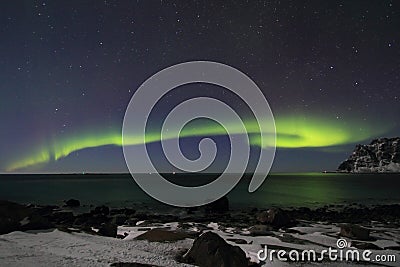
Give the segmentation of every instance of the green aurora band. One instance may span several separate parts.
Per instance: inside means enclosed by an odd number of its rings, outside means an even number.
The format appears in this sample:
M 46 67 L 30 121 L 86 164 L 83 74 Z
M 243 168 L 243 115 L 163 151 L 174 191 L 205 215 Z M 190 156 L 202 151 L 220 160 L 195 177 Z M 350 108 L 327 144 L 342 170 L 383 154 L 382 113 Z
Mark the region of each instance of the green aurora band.
M 366 124 L 353 120 L 346 122 L 339 120 L 313 116 L 291 116 L 275 117 L 276 133 L 276 148 L 308 148 L 312 147 L 317 148 L 345 145 L 369 139 L 378 135 L 382 134 L 388 130 L 380 125 L 373 128 L 373 129 Z M 119 146 L 123 145 L 121 129 L 116 129 L 108 131 L 99 131 L 85 132 L 80 134 L 57 138 L 28 152 L 25 157 L 20 157 L 6 166 L 6 171 L 13 171 L 40 164 L 44 164 L 52 161 L 56 161 L 65 157 L 76 151 L 84 149 L 110 145 Z M 160 131 L 148 131 L 144 137 L 145 143 L 157 142 L 161 140 L 199 136 L 209 136 L 226 135 L 226 131 L 221 125 L 214 123 L 209 123 L 195 124 L 193 128 L 190 123 L 185 126 L 179 135 L 175 133 L 166 134 L 161 137 Z M 240 128 L 233 125 L 229 125 L 235 134 L 248 134 L 251 146 L 267 147 L 273 145 L 273 138 L 271 138 L 274 129 L 264 135 L 264 140 L 261 140 L 259 127 L 255 120 L 244 120 L 244 124 L 247 132 L 243 133 Z M 124 136 L 125 145 L 134 145 L 143 144 L 143 137 L 133 136 Z

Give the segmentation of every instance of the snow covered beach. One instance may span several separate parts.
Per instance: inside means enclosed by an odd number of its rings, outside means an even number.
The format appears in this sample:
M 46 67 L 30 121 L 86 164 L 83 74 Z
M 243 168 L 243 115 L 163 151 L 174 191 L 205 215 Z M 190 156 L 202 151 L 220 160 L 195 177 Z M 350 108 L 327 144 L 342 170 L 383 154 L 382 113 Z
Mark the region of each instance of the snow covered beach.
M 297 216 L 296 220 L 286 221 L 276 213 L 273 221 L 269 220 L 270 211 L 227 211 L 220 213 L 215 210 L 206 215 L 199 211 L 189 211 L 186 216 L 173 216 L 169 214 L 146 214 L 137 212 L 128 217 L 116 227 L 116 236 L 103 236 L 109 232 L 99 231 L 105 222 L 98 224 L 87 219 L 87 223 L 94 224 L 89 228 L 78 224 L 83 215 L 73 215 L 72 219 L 64 213 L 70 211 L 53 211 L 49 214 L 57 214 L 58 219 L 52 215 L 47 215 L 54 227 L 47 229 L 37 230 L 13 231 L 0 235 L 0 266 L 193 266 L 181 260 L 192 247 L 195 240 L 204 233 L 212 232 L 223 238 L 229 244 L 240 248 L 253 266 L 297 266 L 312 265 L 351 266 L 355 265 L 398 266 L 400 242 L 400 232 L 397 221 L 393 220 L 397 215 L 391 217 L 382 215 L 398 209 L 396 205 L 392 207 L 383 207 L 367 209 L 359 208 L 349 211 L 355 214 L 357 210 L 363 210 L 363 214 L 375 220 L 378 215 L 385 221 L 363 221 L 362 214 L 358 216 L 359 223 L 351 222 L 351 225 L 362 225 L 362 229 L 368 230 L 368 236 L 343 237 L 342 224 L 331 220 L 330 216 L 325 216 L 325 220 L 315 220 L 319 217 L 333 212 L 332 216 L 340 219 L 333 208 L 322 211 L 304 210 L 286 211 L 278 210 L 291 217 Z M 368 262 L 330 261 L 325 258 L 322 262 L 312 263 L 277 260 L 260 262 L 256 253 L 266 245 L 269 249 L 296 250 L 301 251 L 313 249 L 318 253 L 329 247 L 337 248 L 337 240 L 344 237 L 348 244 L 347 249 L 372 250 L 371 259 L 376 255 L 394 255 L 397 262 Z M 100 221 L 115 220 L 123 210 L 117 212 L 103 208 L 95 208 L 90 215 Z M 39 226 L 25 217 L 19 222 L 25 225 Z M 309 220 L 300 218 L 299 211 Z M 131 265 L 121 265 L 121 263 L 131 263 Z M 347 211 L 339 210 L 343 215 Z M 50 208 L 40 207 L 41 210 Z M 380 209 L 382 214 L 377 214 Z
M 159 266 L 193 266 L 188 264 L 179 263 L 175 259 L 176 254 L 181 250 L 190 249 L 194 239 L 188 239 L 171 242 L 150 242 L 146 240 L 137 240 L 133 239 L 144 231 L 138 231 L 139 227 L 120 227 L 119 233 L 129 232 L 129 235 L 124 239 L 119 239 L 93 235 L 85 233 L 69 233 L 56 230 L 29 232 L 14 232 L 0 236 L 0 266 L 109 266 L 113 263 L 120 262 L 133 262 Z M 229 240 L 245 240 L 248 244 L 238 244 L 253 261 L 257 261 L 256 253 L 261 248 L 261 244 L 267 244 L 268 246 L 293 248 L 298 249 L 312 248 L 319 252 L 327 246 L 335 247 L 337 238 L 328 236 L 339 231 L 333 226 L 327 225 L 314 225 L 310 227 L 301 227 L 293 228 L 300 233 L 292 236 L 306 242 L 300 245 L 282 241 L 275 237 L 261 236 L 255 237 L 233 234 L 215 229 L 214 231 L 233 244 L 238 245 Z M 383 247 L 398 246 L 400 234 L 398 230 L 394 230 L 392 234 L 396 234 L 396 241 L 386 239 L 389 235 L 373 243 Z M 304 263 L 286 263 L 276 260 L 266 263 L 262 266 L 291 266 L 304 265 Z M 334 266 L 340 265 L 351 266 L 355 263 L 347 262 L 324 262 L 324 265 L 332 264 Z M 399 259 L 399 250 L 384 250 L 385 254 L 396 254 Z M 399 266 L 395 263 L 385 263 L 390 266 Z M 380 250 L 374 250 L 374 254 L 383 252 Z M 213 224 L 214 228 L 218 228 L 218 224 Z M 169 224 L 164 226 L 171 229 Z

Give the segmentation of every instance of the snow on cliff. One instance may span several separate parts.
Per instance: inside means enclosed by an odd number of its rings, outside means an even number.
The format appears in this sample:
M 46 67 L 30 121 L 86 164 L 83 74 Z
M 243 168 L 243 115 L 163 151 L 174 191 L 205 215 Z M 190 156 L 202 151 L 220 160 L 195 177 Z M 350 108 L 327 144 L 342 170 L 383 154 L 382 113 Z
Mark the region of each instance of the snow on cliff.
M 360 173 L 371 172 L 400 172 L 400 136 L 395 138 L 381 138 L 373 140 L 369 145 L 357 145 L 354 150 L 352 154 L 349 158 L 340 164 L 337 171 L 348 172 Z

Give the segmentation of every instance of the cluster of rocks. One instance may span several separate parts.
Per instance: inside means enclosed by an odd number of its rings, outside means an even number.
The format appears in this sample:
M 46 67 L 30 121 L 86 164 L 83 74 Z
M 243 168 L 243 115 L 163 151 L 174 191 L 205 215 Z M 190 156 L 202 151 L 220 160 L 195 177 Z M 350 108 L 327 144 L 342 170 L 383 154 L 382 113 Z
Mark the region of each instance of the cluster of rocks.
M 336 223 L 367 223 L 374 221 L 395 224 L 400 224 L 400 204 L 394 204 L 371 206 L 370 207 L 354 203 L 350 205 L 328 205 L 314 209 L 306 208 L 308 207 L 295 208 L 287 210 L 286 211 L 288 215 L 299 220 L 314 221 L 320 221 Z
M 239 247 L 230 245 L 218 235 L 209 231 L 213 229 L 209 223 L 217 222 L 220 230 L 230 229 L 234 233 L 253 236 L 274 236 L 284 242 L 301 244 L 302 240 L 294 238 L 290 233 L 295 230 L 290 227 L 304 225 L 304 222 L 323 221 L 336 224 L 340 227 L 339 235 L 356 241 L 353 246 L 363 249 L 373 248 L 374 244 L 364 241 L 371 241 L 369 228 L 359 225 L 367 225 L 373 221 L 378 221 L 396 227 L 400 227 L 400 205 L 385 205 L 369 207 L 353 204 L 347 206 L 331 205 L 315 209 L 305 208 L 293 208 L 284 210 L 279 208 L 238 210 L 229 210 L 229 201 L 225 196 L 215 202 L 200 208 L 185 209 L 178 215 L 152 213 L 128 208 L 111 209 L 106 206 L 100 206 L 93 208 L 88 212 L 78 212 L 80 204 L 78 200 L 73 199 L 66 201 L 64 207 L 54 206 L 23 205 L 6 201 L 0 201 L 0 235 L 14 231 L 38 230 L 42 229 L 57 228 L 63 231 L 80 231 L 103 236 L 124 238 L 125 235 L 117 236 L 117 229 L 118 225 L 135 226 L 140 221 L 140 226 L 145 229 L 144 233 L 135 238 L 139 240 L 146 240 L 150 242 L 173 242 L 187 238 L 194 239 L 192 248 L 177 256 L 177 261 L 203 266 L 256 266 L 247 259 L 245 254 Z M 177 229 L 173 230 L 163 228 L 162 223 L 179 222 Z M 245 239 L 233 238 L 229 240 L 237 244 L 248 244 Z M 146 266 L 132 263 L 117 263 L 113 266 Z M 198 230 L 191 230 L 194 224 Z
M 117 227 L 121 225 L 131 226 L 135 226 L 138 221 L 144 221 L 148 224 L 181 221 L 181 217 L 177 215 L 147 213 L 146 211 L 138 212 L 134 209 L 130 208 L 111 209 L 106 206 L 99 206 L 94 208 L 88 212 L 79 212 L 80 201 L 75 199 L 70 199 L 65 201 L 62 207 L 51 205 L 42 206 L 36 205 L 23 205 L 7 201 L 0 201 L 0 234 L 8 233 L 13 231 L 38 230 L 53 228 L 57 228 L 64 231 L 82 231 L 95 234 L 112 237 L 117 237 Z M 227 198 L 224 197 L 201 208 L 195 209 L 187 209 L 187 220 L 194 219 L 204 220 L 224 218 L 224 213 L 229 212 L 229 203 Z
M 31 230 L 57 228 L 66 231 L 72 231 L 69 229 L 94 233 L 93 229 L 97 229 L 96 234 L 114 237 L 117 235 L 117 225 L 135 226 L 138 221 L 146 221 L 141 225 L 159 224 L 176 221 L 180 223 L 181 227 L 185 229 L 185 223 L 195 222 L 203 225 L 205 230 L 209 222 L 218 222 L 221 228 L 228 227 L 241 229 L 248 228 L 250 235 L 266 235 L 273 230 L 289 228 L 297 224 L 299 220 L 314 221 L 324 221 L 334 223 L 367 223 L 371 221 L 379 221 L 396 225 L 400 224 L 400 205 L 396 204 L 390 205 L 382 205 L 371 207 L 360 205 L 331 205 L 313 209 L 304 207 L 287 209 L 272 208 L 263 210 L 256 209 L 240 210 L 229 210 L 229 200 L 225 197 L 201 208 L 183 210 L 180 214 L 173 215 L 169 214 L 158 214 L 127 208 L 111 209 L 106 206 L 99 206 L 92 209 L 88 212 L 81 213 L 74 211 L 80 204 L 78 200 L 68 200 L 63 207 L 49 205 L 45 206 L 23 205 L 6 201 L 0 201 L 0 234 L 18 230 Z
M 53 224 L 45 217 L 41 216 L 41 214 L 30 207 L 7 201 L 0 201 L 0 234 L 5 234 L 14 231 L 38 230 L 43 229 L 47 229 L 53 227 Z
M 6 201 L 0 201 L 0 235 L 14 231 L 39 230 L 53 228 L 57 228 L 64 231 L 82 231 L 106 236 L 117 237 L 117 225 L 122 225 L 135 214 L 135 210 L 127 208 L 115 210 L 111 210 L 105 206 L 96 207 L 88 213 L 80 213 L 76 214 L 68 208 L 75 207 L 79 207 L 80 203 L 76 200 L 68 200 L 63 207 L 49 205 L 45 206 L 23 205 Z
M 338 171 L 343 172 L 361 173 L 380 172 L 400 172 L 400 136 L 395 138 L 382 138 L 373 140 L 369 145 L 362 145 L 360 144 L 356 146 L 353 152 L 348 159 L 341 163 L 338 168 Z

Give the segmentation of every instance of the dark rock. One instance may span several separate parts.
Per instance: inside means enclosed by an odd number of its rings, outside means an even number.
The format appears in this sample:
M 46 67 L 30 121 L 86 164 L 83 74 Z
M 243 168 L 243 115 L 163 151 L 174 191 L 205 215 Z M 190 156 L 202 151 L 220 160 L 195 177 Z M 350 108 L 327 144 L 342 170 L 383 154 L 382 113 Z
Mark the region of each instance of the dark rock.
M 105 236 L 112 237 L 116 237 L 117 235 L 117 225 L 115 224 L 109 223 L 105 223 L 101 225 L 99 229 L 98 234 Z
M 126 232 L 124 232 L 123 235 L 119 234 L 118 233 L 117 238 L 122 239 L 126 238 L 129 234 Z
M 174 260 L 178 262 L 185 262 L 184 257 L 184 256 L 188 251 L 188 249 L 182 248 L 178 248 L 178 249 L 174 257 Z
M 111 222 L 110 221 L 110 218 L 104 215 L 100 214 L 85 213 L 83 214 L 77 215 L 75 220 L 74 221 L 74 225 L 81 226 L 83 225 L 91 227 L 100 227 L 102 224 Z
M 384 250 L 393 250 L 400 251 L 400 246 L 389 246 L 384 248 L 386 249 Z
M 307 207 L 301 207 L 297 210 L 300 212 L 304 214 L 310 214 L 311 213 L 311 209 Z
M 294 229 L 286 229 L 286 233 L 297 234 L 304 234 L 304 233 L 298 230 Z
M 93 227 L 97 227 L 105 223 L 108 223 L 112 220 L 108 217 L 100 214 L 101 215 L 95 215 L 91 217 L 89 217 L 89 221 L 88 219 L 87 224 L 93 226 Z
M 290 217 L 286 214 L 286 212 L 281 209 L 276 208 L 272 208 L 267 211 L 262 212 L 257 215 L 257 220 L 262 223 L 269 224 L 275 227 L 287 227 L 291 225 L 291 221 Z
M 65 205 L 63 206 L 68 207 L 79 207 L 80 205 L 80 201 L 75 199 L 70 199 L 66 201 L 65 200 Z
M 260 267 L 261 265 L 261 264 L 253 262 L 249 262 L 247 266 L 248 267 Z
M 243 239 L 232 238 L 228 238 L 227 241 L 229 241 L 233 242 L 237 244 L 247 244 L 247 241 Z
M 193 238 L 193 236 L 187 233 L 178 231 L 171 231 L 163 229 L 156 229 L 156 228 L 151 230 L 136 237 L 137 240 L 147 240 L 150 242 L 171 242 L 181 240 L 188 238 Z
M 135 220 L 139 221 L 144 221 L 148 219 L 149 219 L 149 215 L 143 212 L 142 212 L 135 213 L 135 216 L 131 218 L 137 219 Z
M 135 214 L 136 211 L 133 209 L 127 208 L 123 208 L 121 209 L 111 209 L 109 214 L 112 215 L 123 215 L 130 216 L 134 214 Z
M 250 210 L 251 213 L 254 213 L 258 212 L 258 208 L 255 207 Z
M 122 225 L 125 224 L 125 223 L 128 218 L 126 215 L 115 215 L 112 219 L 112 223 L 114 223 L 118 225 Z
M 254 236 L 272 236 L 275 235 L 271 232 L 272 228 L 269 226 L 267 225 L 254 225 L 248 229 L 249 233 L 249 235 Z
M 35 206 L 34 208 L 35 210 L 39 215 L 47 217 L 47 216 L 51 216 L 54 211 L 59 210 L 59 207 L 54 205 L 48 205 L 44 206 Z
M 137 228 L 138 231 L 149 231 L 153 228 L 148 227 L 145 227 L 141 228 Z
M 367 249 L 378 250 L 382 250 L 382 248 L 372 243 L 364 242 L 360 242 L 354 241 L 351 243 L 353 247 L 360 249 L 366 250 Z
M 223 197 L 217 200 L 206 205 L 205 204 L 205 208 L 206 212 L 213 213 L 224 213 L 229 211 L 229 201 L 227 197 L 225 196 L 223 196 Z
M 20 222 L 22 231 L 33 230 L 40 230 L 53 228 L 54 226 L 48 219 L 36 213 L 32 213 L 31 215 Z M 23 223 L 24 220 L 26 223 Z
M 268 214 L 269 215 L 267 211 L 263 211 L 263 212 L 258 213 L 256 216 L 257 221 L 261 223 L 266 223 L 268 218 Z
M 102 206 L 94 207 L 96 208 L 89 213 L 93 214 L 100 215 L 105 215 L 105 216 L 109 215 L 110 211 L 108 207 L 103 205 Z
M 71 224 L 74 222 L 75 218 L 73 214 L 73 212 L 63 211 L 56 211 L 58 212 L 54 212 L 48 217 L 50 218 L 52 222 L 59 224 Z
M 354 160 L 350 159 L 344 161 L 339 165 L 338 170 L 338 171 L 351 172 L 353 172 L 355 168 L 354 165 Z
M 77 215 L 75 219 L 73 224 L 77 226 L 86 225 L 88 221 L 91 216 L 90 214 L 86 213 L 82 214 Z
M 136 218 L 129 218 L 125 221 L 125 225 L 132 226 L 136 226 L 136 224 L 138 221 L 138 219 Z
M 362 227 L 358 225 L 350 224 L 343 224 L 341 225 L 340 234 L 341 236 L 350 238 L 354 239 L 363 240 L 370 240 L 370 230 L 366 228 Z
M 291 235 L 286 233 L 282 233 L 284 234 L 277 236 L 278 239 L 283 242 L 294 244 L 306 244 L 307 242 L 305 240 L 294 237 Z
M 124 214 L 128 216 L 134 215 L 136 212 L 136 210 L 127 208 L 125 209 L 124 210 Z
M 212 232 L 206 232 L 199 237 L 194 241 L 193 245 L 186 255 L 183 258 L 184 262 L 193 264 L 197 265 L 201 267 L 223 267 L 227 266 L 234 267 L 243 267 L 248 266 L 249 262 L 245 254 L 239 247 L 230 245 L 218 235 Z
M 188 207 L 190 208 L 186 208 L 187 215 L 188 214 L 193 214 L 199 210 L 199 208 L 197 207 Z

